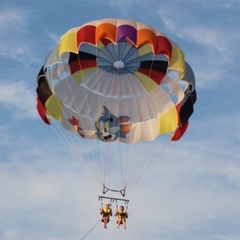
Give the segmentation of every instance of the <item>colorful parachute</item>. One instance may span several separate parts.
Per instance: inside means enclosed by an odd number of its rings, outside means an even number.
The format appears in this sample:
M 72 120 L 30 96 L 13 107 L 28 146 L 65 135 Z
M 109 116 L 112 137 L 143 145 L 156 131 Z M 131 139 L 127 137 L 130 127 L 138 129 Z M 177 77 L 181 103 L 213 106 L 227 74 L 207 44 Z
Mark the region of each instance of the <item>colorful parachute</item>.
M 60 41 L 50 52 L 37 78 L 38 88 L 37 86 L 38 111 L 44 121 L 49 124 L 52 118 L 60 121 L 65 129 L 76 132 L 83 138 L 92 139 L 97 139 L 108 142 L 117 140 L 126 143 L 133 143 L 144 140 L 152 141 L 162 134 L 169 134 L 172 140 L 177 140 L 181 138 L 188 126 L 188 120 L 193 112 L 193 106 L 196 100 L 195 81 L 193 72 L 184 58 L 184 54 L 177 44 L 172 41 L 159 31 L 145 24 L 124 19 L 104 19 L 97 21 L 92 21 L 82 26 L 73 28 L 63 35 Z

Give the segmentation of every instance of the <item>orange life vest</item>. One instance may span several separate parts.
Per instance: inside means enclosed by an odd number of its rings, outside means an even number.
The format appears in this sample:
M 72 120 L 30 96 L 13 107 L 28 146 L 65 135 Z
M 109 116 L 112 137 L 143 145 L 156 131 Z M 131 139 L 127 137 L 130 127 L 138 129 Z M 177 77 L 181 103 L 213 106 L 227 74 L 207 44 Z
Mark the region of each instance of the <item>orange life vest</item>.
M 103 208 L 102 211 L 103 216 L 106 217 L 110 214 L 111 210 L 110 208 L 106 209 L 108 208 Z
M 121 219 L 125 217 L 126 217 L 127 214 L 126 211 L 121 211 L 121 210 L 117 212 L 117 215 L 119 219 Z

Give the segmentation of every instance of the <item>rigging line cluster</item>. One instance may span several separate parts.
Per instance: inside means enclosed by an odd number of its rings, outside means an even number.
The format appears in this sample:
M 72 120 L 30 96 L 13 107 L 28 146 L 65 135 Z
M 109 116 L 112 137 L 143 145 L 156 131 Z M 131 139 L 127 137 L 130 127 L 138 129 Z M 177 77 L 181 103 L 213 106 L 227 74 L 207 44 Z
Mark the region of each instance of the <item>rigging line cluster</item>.
M 129 189 L 133 188 L 141 178 L 144 174 L 151 166 L 157 159 L 158 158 L 154 158 L 148 159 L 148 156 L 145 156 L 144 160 L 142 161 L 140 167 L 139 165 L 139 170 L 136 172 L 139 173 L 135 175 L 137 175 L 135 179 L 135 181 L 133 181 L 130 187 L 129 186 L 128 191 L 129 193 Z M 164 150 L 168 148 L 166 146 L 170 144 L 170 140 L 166 142 L 165 143 L 162 147 L 163 149 L 159 152 L 163 153 Z M 148 164 L 145 167 L 143 166 L 147 159 L 149 160 Z M 141 170 L 140 172 L 141 168 L 143 168 L 142 171 Z
M 81 141 L 77 136 L 76 134 L 73 135 L 67 131 L 64 132 L 55 121 L 52 121 L 51 127 L 57 136 L 69 150 L 73 156 L 76 161 L 80 164 L 79 162 L 79 157 L 81 158 L 85 158 L 85 160 L 80 162 L 82 163 L 81 164 L 84 164 L 85 168 L 91 167 L 92 170 L 95 170 L 93 165 L 92 161 L 90 161 L 91 156 L 83 146 L 80 151 L 79 148 L 77 145 L 82 146 Z M 99 187 L 101 186 L 97 177 L 97 174 L 94 174 L 94 171 L 88 171 Z M 91 164 L 87 164 L 85 161 L 87 158 L 87 162 Z M 76 141 L 74 141 L 74 136 L 76 139 Z M 81 151 L 81 154 L 78 152 Z

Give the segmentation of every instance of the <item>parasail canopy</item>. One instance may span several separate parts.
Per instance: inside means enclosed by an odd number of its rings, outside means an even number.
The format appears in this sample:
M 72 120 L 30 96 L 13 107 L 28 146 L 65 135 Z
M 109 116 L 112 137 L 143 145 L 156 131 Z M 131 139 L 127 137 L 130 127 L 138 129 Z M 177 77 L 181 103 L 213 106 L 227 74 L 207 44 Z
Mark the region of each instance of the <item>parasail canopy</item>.
M 57 45 L 50 51 L 40 72 L 37 79 L 37 88 L 38 110 L 42 119 L 50 125 L 52 119 L 58 120 L 65 129 L 75 132 L 82 138 L 100 140 L 104 142 L 118 141 L 126 143 L 133 143 L 144 140 L 152 141 L 162 134 L 169 134 L 171 140 L 179 140 L 188 127 L 188 121 L 193 111 L 193 106 L 196 100 L 195 81 L 193 72 L 189 64 L 185 61 L 184 54 L 179 46 L 159 31 L 146 24 L 125 19 L 115 19 L 111 18 L 90 22 L 70 30 L 63 35 Z

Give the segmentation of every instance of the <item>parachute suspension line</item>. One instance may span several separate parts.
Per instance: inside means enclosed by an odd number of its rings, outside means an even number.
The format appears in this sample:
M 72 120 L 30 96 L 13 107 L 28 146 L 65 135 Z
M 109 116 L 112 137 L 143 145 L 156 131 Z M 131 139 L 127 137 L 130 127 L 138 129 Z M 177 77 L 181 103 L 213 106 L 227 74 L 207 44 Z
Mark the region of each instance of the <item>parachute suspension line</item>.
M 66 131 L 66 135 L 62 132 L 62 137 L 63 135 L 66 140 L 67 138 L 66 136 L 68 136 L 68 141 L 69 148 L 74 155 L 77 161 L 80 155 L 82 159 L 83 158 L 84 165 L 89 168 L 89 167 L 92 168 L 90 172 L 94 179 L 98 182 L 96 175 L 98 174 L 94 174 L 95 169 L 93 165 L 94 165 L 95 161 L 92 161 L 92 158 L 96 159 L 95 158 L 92 153 L 92 151 L 90 155 L 89 150 L 88 152 L 86 148 L 81 148 L 81 153 L 79 153 L 79 148 L 82 144 L 81 140 L 82 136 L 80 136 L 80 134 L 77 129 L 74 129 L 74 126 L 72 126 L 69 120 L 68 124 L 68 128 L 74 133 L 70 133 L 69 131 Z M 73 109 L 78 113 L 76 114 L 80 115 L 79 109 L 76 102 L 72 88 L 69 81 L 66 81 L 68 90 L 73 100 Z M 62 67 L 62 73 L 64 73 L 64 79 L 67 79 L 67 75 L 64 69 L 64 66 L 60 66 Z M 78 57 L 79 61 L 78 61 L 80 69 L 81 69 L 81 62 L 78 54 Z M 67 119 L 67 115 L 63 108 L 63 114 L 66 119 Z M 89 109 L 88 102 L 87 104 L 87 105 Z M 86 159 L 87 161 L 88 164 L 86 164 Z M 80 71 L 81 73 L 82 75 L 82 71 Z M 83 76 L 84 75 L 80 76 L 83 77 Z
M 88 156 L 89 155 L 85 153 L 85 149 L 84 148 L 80 149 L 84 152 L 79 153 L 78 149 L 80 148 L 76 146 L 76 142 L 73 141 L 73 136 L 70 135 L 72 134 L 76 135 L 75 133 L 71 133 L 68 131 L 63 131 L 63 130 L 56 121 L 51 121 L 52 124 L 50 125 L 52 129 L 60 140 L 61 140 L 66 147 L 71 153 L 78 164 L 79 164 L 79 157 L 80 155 L 82 159 L 84 156 L 87 160 Z M 91 171 L 90 170 L 90 174 L 95 182 L 98 184 L 99 184 L 99 182 L 95 174 Z M 88 167 L 88 165 L 84 162 L 86 161 L 81 161 L 81 165 L 82 163 L 86 166 L 84 167 Z M 78 141 L 79 139 L 79 137 L 75 136 Z M 81 144 L 80 145 L 81 147 Z
M 127 186 L 135 180 L 137 179 L 137 177 L 142 170 L 147 161 L 149 156 L 146 156 L 146 154 L 142 154 L 138 159 L 134 159 L 134 168 L 133 168 L 131 176 L 129 175 L 128 181 L 126 185 Z M 143 143 L 137 143 L 140 147 Z M 133 156 L 133 153 L 131 153 L 131 156 Z M 135 157 L 136 157 L 135 153 L 134 156 Z M 149 151 L 144 152 L 146 153 Z M 137 146 L 136 144 L 135 146 Z M 144 147 L 145 149 L 145 146 Z M 134 152 L 134 149 L 133 150 Z M 136 149 L 135 150 L 136 152 Z
M 104 162 L 104 157 L 102 153 L 101 141 L 96 141 L 97 149 L 97 155 L 96 160 L 97 158 L 97 163 L 99 171 L 101 178 L 101 185 L 104 184 L 105 180 L 105 169 L 104 171 L 105 166 Z M 98 64 L 97 64 L 96 68 L 96 72 L 97 90 L 97 98 L 99 103 L 101 102 L 100 95 L 98 94 L 100 91 L 100 77 Z M 99 42 L 96 43 L 95 52 L 95 56 L 97 56 L 100 54 L 97 52 L 101 51 L 98 47 Z M 99 104 L 98 111 L 101 112 L 102 110 L 103 109 L 99 109 L 101 105 L 102 104 Z M 97 59 L 96 60 L 97 62 Z
M 110 144 L 112 143 L 106 142 L 97 141 L 98 149 L 97 147 L 98 151 L 99 169 L 100 169 L 101 175 L 102 184 L 105 184 L 106 180 L 107 180 L 106 177 L 111 177 L 111 167 L 112 163 L 111 158 L 114 156 L 111 156 L 111 152 L 108 150 L 111 149 Z M 100 52 L 105 55 L 106 53 L 99 48 L 97 46 L 96 51 L 96 56 L 97 56 L 101 55 L 98 53 Z M 101 72 L 101 78 L 104 78 L 105 75 L 105 79 L 109 78 L 109 75 L 107 75 L 107 72 L 103 71 L 105 72 Z M 99 67 L 97 67 L 97 80 L 98 82 L 100 78 L 99 73 Z M 98 88 L 98 92 L 100 92 L 100 84 L 97 84 Z M 98 102 L 100 102 L 100 96 L 98 93 Z M 103 109 L 99 109 L 99 112 L 103 111 Z M 110 50 L 108 49 L 109 55 L 109 57 L 111 53 L 109 52 Z M 101 105 L 100 103 L 99 108 Z
M 104 175 L 103 184 L 105 184 L 107 182 L 112 182 L 114 181 L 112 172 L 116 169 L 113 169 L 114 163 L 115 158 L 117 154 L 116 153 L 114 150 L 115 142 L 102 142 L 102 145 L 104 145 L 103 151 L 104 149 L 103 158 L 103 167 Z
M 146 163 L 150 165 L 149 159 L 149 155 L 143 154 L 142 154 L 140 158 L 136 161 L 135 160 L 136 164 L 133 166 L 135 167 L 134 170 L 135 170 L 132 174 L 131 178 L 129 180 L 128 185 L 133 185 L 135 185 L 143 174 L 143 173 L 148 169 L 144 170 L 146 167 Z M 131 189 L 131 186 L 129 186 L 128 189 L 128 190 Z M 139 143 L 140 147 L 141 147 L 142 143 Z M 150 151 L 146 150 L 146 153 L 150 153 L 148 152 Z M 149 146 L 148 144 L 147 148 Z M 144 147 L 146 148 L 146 146 Z
M 94 143 L 96 147 L 97 152 L 96 153 L 96 166 L 99 172 L 100 176 L 100 184 L 102 187 L 102 185 L 104 181 L 103 163 L 102 155 L 100 153 L 100 142 L 98 141 L 93 141 L 96 143 Z M 99 68 L 97 64 L 96 69 L 96 81 L 99 83 L 97 84 L 98 88 L 97 90 L 98 92 L 100 91 L 99 76 Z M 98 47 L 95 47 L 95 56 L 98 56 Z M 100 102 L 100 96 L 97 92 L 97 102 Z M 101 110 L 102 109 L 98 109 L 99 113 Z M 95 44 L 98 45 L 98 44 L 99 43 Z M 97 62 L 97 59 L 96 60 Z M 99 106 L 100 108 L 100 105 Z
M 128 142 L 126 145 L 126 147 L 125 145 L 121 147 L 125 147 L 124 151 L 126 153 L 125 166 L 125 183 L 124 185 L 126 188 L 133 177 L 132 173 L 132 171 L 130 176 L 130 171 L 128 174 L 129 166 L 130 161 L 132 164 L 132 159 L 129 159 L 133 157 L 134 156 L 129 157 L 130 154 L 129 149 L 130 151 L 130 146 Z M 135 105 L 135 108 L 137 108 L 136 97 L 135 99 L 134 92 L 134 87 L 132 82 L 130 81 L 129 81 L 131 84 L 131 94 L 133 105 Z M 136 116 L 136 119 L 140 119 L 139 112 L 137 112 L 138 116 Z M 131 169 L 136 169 L 134 164 L 134 168 L 131 165 Z M 140 132 L 139 135 L 138 140 L 140 140 Z M 137 61 L 137 56 L 135 57 L 136 61 Z M 129 79 L 131 78 L 129 77 L 131 76 L 127 75 Z
M 62 128 L 59 127 L 59 124 L 55 123 L 58 121 L 53 120 L 55 121 L 51 121 L 51 123 L 54 123 L 58 131 L 54 128 L 52 124 L 49 126 L 51 126 L 55 133 L 64 144 L 73 154 L 76 158 L 76 152 L 74 152 L 73 143 L 71 140 L 70 133 L 66 131 L 68 133 L 64 133 L 62 129 Z M 59 71 L 65 77 L 62 79 L 66 79 L 67 77 L 66 70 L 65 72 L 64 65 L 60 65 L 62 66 L 58 66 L 56 70 L 57 72 Z M 51 67 L 51 74 L 53 75 L 53 70 Z M 60 75 L 58 80 L 61 81 L 60 77 L 64 77 Z M 66 81 L 68 85 L 69 87 L 69 85 L 68 81 Z M 51 78 L 53 79 L 53 76 Z M 56 80 L 52 80 L 55 81 L 57 81 Z M 59 107 L 61 107 L 60 105 Z
M 115 141 L 111 142 L 112 141 L 109 142 L 104 142 L 105 148 L 104 167 L 104 183 L 103 181 L 104 185 L 107 181 L 112 183 L 113 182 L 117 180 L 119 180 L 119 174 L 121 177 L 121 174 L 117 173 L 116 177 L 113 179 L 114 174 L 111 174 L 115 171 L 120 172 L 121 168 L 115 166 L 118 161 L 115 161 L 121 158 L 121 152 L 115 148 L 118 146 L 119 142 Z M 115 89 L 121 90 L 120 89 L 119 85 L 120 83 L 119 79 L 112 79 L 115 80 L 119 80 L 113 82 L 112 88 L 115 87 Z M 112 52 L 116 53 L 115 54 L 115 59 L 111 59 L 111 61 L 117 60 L 116 59 L 117 55 L 113 46 L 114 45 L 110 45 L 112 48 Z M 119 75 L 116 76 L 115 69 L 111 69 L 112 73 L 115 78 L 119 77 Z M 110 77 L 111 75 L 106 73 L 105 71 L 106 77 L 108 77 L 111 81 Z M 119 106 L 115 106 L 112 108 L 116 108 L 116 110 L 119 110 Z M 109 56 L 111 56 L 110 48 L 106 50 L 109 51 Z M 109 102 L 109 108 L 112 103 L 110 100 Z M 109 111 L 109 119 L 111 118 L 110 114 L 111 114 Z M 109 89 L 110 94 L 111 93 L 111 89 Z M 111 73 L 110 70 L 109 73 Z M 118 102 L 119 104 L 119 99 Z
M 156 159 L 153 159 L 149 160 L 149 156 L 145 156 L 142 161 L 138 162 L 138 167 L 135 166 L 137 170 L 134 172 L 138 173 L 136 179 L 135 177 L 135 181 L 132 176 L 132 179 L 129 179 L 128 183 L 125 185 L 128 186 L 130 182 L 132 183 L 132 187 L 138 182 L 143 175 L 153 163 Z M 147 86 L 149 85 L 150 81 L 150 76 L 154 61 L 154 56 L 153 54 L 151 65 L 149 69 L 150 70 L 147 82 Z M 177 80 L 173 87 L 171 92 L 168 92 L 171 94 L 174 90 L 177 85 Z M 147 165 L 146 165 L 146 161 L 148 158 L 148 162 Z M 135 176 L 135 174 L 132 175 Z M 168 143 L 170 142 L 169 140 Z M 145 164 L 146 166 L 144 166 Z M 131 190 L 131 187 L 130 188 Z M 129 188 L 128 189 L 129 191 Z
M 97 175 L 98 177 L 99 172 L 96 172 L 96 171 L 97 167 L 93 165 L 96 165 L 96 161 L 94 161 L 94 159 L 98 159 L 96 156 L 97 153 L 94 151 L 90 151 L 90 150 L 86 148 L 85 144 L 82 144 L 81 139 L 82 138 L 77 130 L 72 126 L 71 125 L 69 121 L 69 126 L 71 130 L 71 127 L 74 133 L 75 131 L 75 142 L 71 137 L 73 145 L 71 145 L 71 147 L 72 149 L 74 145 L 75 151 L 80 154 L 78 154 L 76 155 L 84 157 L 83 161 L 88 168 L 90 167 L 91 169 L 91 173 L 94 177 L 95 180 Z M 74 98 L 74 94 L 70 85 L 68 81 L 67 82 L 68 89 L 72 97 L 73 101 L 73 108 L 77 113 L 80 117 L 80 110 L 77 103 L 76 104 L 76 99 Z M 78 59 L 79 69 L 82 69 L 81 64 L 80 57 L 78 54 Z M 87 100 L 85 103 L 88 110 L 88 112 L 90 108 Z M 82 80 L 83 78 L 84 80 L 82 71 L 81 70 L 80 72 Z M 83 88 L 86 96 L 87 93 L 85 88 Z M 67 117 L 64 111 L 66 119 Z M 81 153 L 78 152 L 81 150 Z M 99 183 L 99 180 L 96 181 Z M 80 121 L 82 120 L 80 119 L 79 119 Z M 78 142 L 79 144 L 79 145 L 77 144 Z M 94 174 L 95 171 L 96 173 Z
M 122 159 L 121 148 L 120 144 L 122 143 L 119 142 L 118 142 L 117 146 L 118 144 L 119 159 L 119 170 L 120 178 L 122 179 L 118 179 L 121 181 L 121 186 L 122 184 L 125 188 L 124 178 L 123 163 Z
M 107 168 L 111 162 L 112 161 L 108 161 L 107 157 L 107 149 L 109 144 L 107 143 L 103 143 L 100 141 L 96 141 L 97 147 L 97 153 L 98 167 L 100 174 L 101 178 L 101 182 L 102 186 L 104 184 L 106 180 L 106 176 Z M 98 86 L 98 92 L 100 92 L 100 79 L 99 68 L 97 65 L 96 76 L 97 74 L 96 81 L 98 81 L 97 88 Z M 97 47 L 96 46 L 95 55 L 98 56 L 99 56 L 99 52 L 103 52 Z M 98 102 L 101 102 L 100 95 L 101 94 L 97 94 Z M 98 111 L 100 112 L 104 110 L 99 108 L 102 106 L 101 105 L 100 103 Z M 102 79 L 106 73 L 105 71 L 103 75 L 101 75 Z M 106 149 L 105 153 L 103 153 L 103 150 Z M 102 145 L 107 145 L 103 147 L 102 146 Z M 97 44 L 98 46 L 98 43 Z
M 120 186 L 121 186 L 125 187 L 124 183 L 123 166 L 122 156 L 121 145 L 120 141 L 117 142 L 118 154 L 119 171 L 119 182 Z M 119 69 L 118 71 L 117 80 L 118 80 L 117 82 L 118 96 L 120 96 L 120 91 L 121 87 L 120 86 L 121 82 L 119 81 L 121 81 L 119 73 Z M 118 115 L 119 117 L 121 113 L 120 110 L 121 106 L 121 102 L 118 98 Z M 121 128 L 120 123 L 119 121 L 118 135 L 121 136 L 120 134 Z M 116 61 L 121 60 L 123 59 L 119 59 L 115 58 Z M 118 52 L 118 49 L 117 50 Z M 116 54 L 117 56 L 117 53 Z
M 86 238 L 94 229 L 98 224 L 100 222 L 100 218 L 90 229 L 80 240 L 82 240 Z
M 103 145 L 107 145 L 107 143 L 100 141 L 95 141 L 95 143 L 97 146 L 97 155 L 96 160 L 97 158 L 97 164 L 98 170 L 101 176 L 101 187 L 105 182 L 107 169 L 106 169 L 108 165 L 107 156 L 106 151 L 107 153 L 107 147 Z M 96 70 L 96 81 L 100 82 L 100 78 L 104 78 L 104 75 L 106 75 L 106 72 L 101 72 L 101 76 L 99 72 L 99 68 L 97 65 Z M 98 101 L 99 103 L 101 102 L 100 93 L 99 95 L 101 84 L 99 83 L 97 83 L 97 95 Z M 96 56 L 100 56 L 98 52 L 103 52 L 97 47 L 95 48 L 96 54 L 95 52 Z M 104 109 L 100 109 L 101 105 L 100 103 L 98 109 L 98 110 L 100 114 L 103 110 Z M 101 117 L 101 114 L 100 115 Z
M 120 149 L 120 144 L 119 142 L 115 143 L 107 142 L 103 144 L 105 144 L 106 145 L 105 150 L 106 150 L 103 163 L 103 170 L 104 174 L 103 183 L 104 187 L 107 180 L 111 183 L 111 174 L 113 171 L 117 171 L 117 178 L 113 180 L 120 180 L 121 184 L 121 186 L 124 185 L 124 177 L 122 159 L 122 154 Z M 113 53 L 113 58 L 112 56 L 110 60 L 108 56 L 108 62 L 109 61 L 112 61 L 113 66 L 115 66 L 114 63 L 120 60 L 122 60 L 120 55 L 117 53 L 119 49 L 112 44 L 109 44 L 110 48 L 105 48 L 105 49 L 109 54 L 107 55 L 111 57 Z M 116 74 L 116 69 L 113 68 L 112 71 L 113 77 L 115 73 L 115 75 L 118 81 L 115 81 L 115 89 L 121 90 L 120 85 L 121 84 L 119 74 Z M 117 169 L 113 169 L 113 165 L 116 163 L 120 163 L 118 164 Z M 112 146 L 116 147 L 116 143 L 118 147 L 118 149 L 113 149 L 117 151 L 113 151 Z M 99 49 L 97 50 L 102 52 L 102 54 L 106 54 L 106 52 L 102 51 L 103 50 L 96 48 Z M 119 110 L 120 103 L 121 102 L 117 102 L 119 103 L 117 107 Z M 109 74 L 107 75 L 107 71 L 106 73 L 106 78 L 110 76 Z M 107 176 L 110 179 L 106 179 Z M 120 95 L 120 92 L 117 94 Z M 109 71 L 108 73 L 112 73 Z M 111 104 L 111 102 L 108 103 Z M 117 130 L 120 131 L 120 129 Z
M 129 155 L 129 149 L 130 147 L 128 143 L 127 148 L 126 152 L 128 153 L 126 153 L 127 157 L 125 167 L 125 172 L 126 174 L 125 179 L 125 183 L 124 185 L 126 188 L 129 182 L 129 177 L 130 179 L 129 175 L 128 171 L 129 173 L 129 166 L 128 168 L 129 164 L 129 160 L 130 162 Z
M 132 162 L 132 160 L 129 156 L 130 154 L 129 149 L 130 151 L 130 145 L 132 144 L 127 143 L 125 147 L 125 144 L 124 146 L 121 146 L 126 148 L 124 152 L 126 153 L 125 168 L 125 183 L 124 185 L 126 188 L 131 180 L 132 176 L 130 175 L 129 168 L 129 161 Z M 134 92 L 134 87 L 132 82 L 131 81 L 129 81 L 131 84 L 131 94 L 133 105 L 135 105 L 135 108 L 137 108 L 136 97 L 135 99 Z M 139 119 L 140 119 L 139 112 L 137 112 L 138 116 L 135 117 Z M 137 63 L 138 57 L 138 56 L 135 57 Z M 129 79 L 130 80 L 130 76 L 128 75 L 127 75 Z M 139 134 L 139 139 L 137 140 L 140 140 L 140 136 Z M 131 166 L 131 169 L 133 169 L 133 166 Z M 133 53 L 136 54 L 136 52 Z M 132 159 L 132 156 L 131 157 Z M 135 166 L 134 167 L 135 169 Z
M 83 144 L 81 142 L 81 137 L 77 129 L 74 129 L 74 127 L 70 122 L 67 122 L 68 126 L 68 130 L 64 133 L 59 126 L 60 125 L 55 125 L 59 128 L 57 132 L 55 128 L 54 130 L 55 132 L 58 136 L 68 148 L 75 158 L 77 160 L 79 160 L 79 156 L 81 156 L 81 158 L 85 158 L 80 162 L 85 163 L 85 167 L 86 166 L 88 167 L 92 164 L 93 165 L 94 161 L 91 160 L 91 156 L 86 148 L 82 147 Z M 68 78 L 68 75 L 65 70 L 64 65 L 61 65 L 59 68 L 59 71 L 61 67 L 61 76 L 59 76 L 59 81 L 64 81 L 66 82 L 66 86 L 73 100 L 73 110 L 75 110 L 80 115 L 79 110 L 73 94 L 72 87 L 71 88 L 70 83 L 71 82 L 64 80 Z M 96 178 L 97 174 L 95 174 L 91 171 L 90 171 L 96 181 L 99 182 Z M 67 119 L 67 115 L 63 107 L 63 114 L 66 119 Z M 86 159 L 87 161 L 90 164 L 86 164 Z M 70 129 L 72 132 L 71 134 L 69 131 Z M 78 61 L 78 62 L 80 66 L 80 61 Z M 81 153 L 78 152 L 81 150 Z M 69 62 L 70 66 L 71 62 Z M 81 65 L 80 68 L 78 69 L 81 69 Z M 61 135 L 59 133 L 60 131 Z
M 70 151 L 74 156 L 77 160 L 77 155 L 73 146 L 71 143 L 71 139 L 70 137 L 70 141 L 66 133 L 63 132 L 63 131 L 55 121 L 51 121 L 51 125 L 50 125 L 52 129 L 55 133 L 57 136 Z
M 126 153 L 127 151 L 126 155 L 125 170 L 125 180 L 124 184 L 125 188 L 127 187 L 129 179 L 128 171 L 129 159 L 129 144 L 127 144 L 127 148 Z
M 149 157 L 150 156 L 146 156 L 144 160 L 141 162 L 144 163 L 146 160 L 148 158 L 148 164 L 141 170 L 143 171 L 139 171 L 139 173 L 134 182 L 132 182 L 131 186 L 127 189 L 132 189 L 137 183 L 144 174 L 157 159 L 158 158 L 154 158 L 156 157 L 150 159 L 147 157 Z M 167 149 L 167 145 L 169 145 L 171 141 L 170 140 L 166 142 L 164 143 L 166 144 L 162 145 L 162 150 L 158 152 L 160 152 L 162 154 L 164 151 L 165 150 Z M 143 165 L 142 163 L 142 168 L 143 166 Z
M 96 157 L 97 163 L 96 163 L 99 170 L 100 177 L 101 183 L 101 187 L 102 185 L 104 180 L 103 165 L 101 156 L 100 152 L 100 148 L 99 144 L 100 145 L 99 141 L 97 141 L 95 142 L 97 151 L 97 155 Z
M 73 140 L 73 137 L 71 137 L 71 133 L 67 131 L 63 131 L 61 127 L 55 122 L 57 121 L 52 121 L 53 125 L 52 123 L 51 126 L 53 130 L 55 133 L 64 144 L 70 151 L 74 156 L 77 160 L 79 156 L 77 149 Z
M 135 177 L 137 173 L 140 168 L 136 166 L 141 164 L 142 163 L 138 160 L 135 162 L 138 163 L 133 165 L 135 166 L 131 166 L 131 176 L 129 172 L 126 179 L 127 180 L 125 185 L 128 186 L 130 182 L 132 182 Z M 130 160 L 128 158 L 127 166 L 129 162 L 129 160 L 132 164 L 133 156 L 135 159 L 135 154 L 132 154 L 132 150 L 133 148 L 128 145 L 127 151 L 128 149 L 128 154 L 126 155 L 130 156 Z M 134 91 L 132 91 L 133 101 L 135 108 L 138 109 L 138 106 L 136 97 L 134 97 Z M 136 55 L 134 59 L 135 59 L 135 64 L 138 65 L 140 60 L 138 54 L 135 52 L 132 53 Z M 141 135 L 140 137 L 141 132 L 139 131 L 138 141 L 142 140 L 141 139 Z M 138 119 L 140 119 L 140 114 L 141 113 L 137 112 L 138 115 L 135 117 Z M 148 76 L 147 85 L 149 85 L 150 80 L 150 76 L 149 78 Z M 135 89 L 134 88 L 133 84 L 130 85 L 132 85 L 131 89 Z M 135 144 L 139 144 L 137 143 L 133 144 L 136 146 Z M 134 169 L 134 173 L 133 171 Z
M 126 192 L 125 193 L 126 187 L 127 178 L 128 160 L 129 160 L 128 156 L 128 152 L 123 151 L 126 144 L 119 141 L 118 141 L 117 145 L 118 149 L 118 156 L 119 168 L 119 179 L 121 186 L 123 186 L 124 191 L 124 195 L 121 191 L 121 194 L 125 196 Z M 127 49 L 127 45 L 123 45 L 123 49 L 122 50 L 122 45 L 117 45 L 116 51 L 119 52 L 114 55 L 116 56 L 115 61 L 121 61 L 124 63 L 122 64 L 126 64 L 126 59 L 125 59 L 127 54 L 129 55 L 131 54 L 131 48 Z M 118 95 L 121 96 L 121 94 L 120 90 L 122 89 L 120 85 L 121 83 L 120 73 L 120 69 L 118 69 L 118 76 L 117 74 L 118 79 L 117 83 Z M 119 110 L 118 108 L 118 114 L 119 116 L 123 113 L 120 111 L 122 107 L 121 105 L 122 103 L 120 99 L 118 101 Z M 119 131 L 119 136 L 121 136 L 120 131 L 122 131 L 121 126 L 120 124 L 118 131 Z M 126 73 L 126 77 L 130 79 L 129 75 L 127 74 Z M 125 56 L 121 55 L 121 53 L 125 53 Z M 126 53 L 126 48 L 128 52 L 128 53 Z M 128 148 L 128 143 L 127 145 L 127 150 Z M 128 70 L 125 67 L 126 71 Z M 123 66 L 124 69 L 124 65 Z

